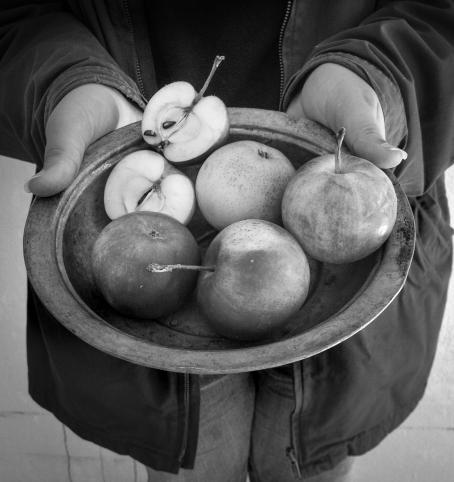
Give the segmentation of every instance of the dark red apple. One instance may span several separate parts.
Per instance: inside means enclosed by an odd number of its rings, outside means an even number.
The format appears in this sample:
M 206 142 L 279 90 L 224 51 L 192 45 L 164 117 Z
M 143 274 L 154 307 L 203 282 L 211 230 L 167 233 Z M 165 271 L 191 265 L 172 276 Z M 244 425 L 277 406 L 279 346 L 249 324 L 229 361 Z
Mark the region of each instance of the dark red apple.
M 133 212 L 114 220 L 105 227 L 94 244 L 92 259 L 93 274 L 97 285 L 108 303 L 122 314 L 136 318 L 149 319 L 160 317 L 174 312 L 184 302 L 196 286 L 197 272 L 191 271 L 177 271 L 162 273 L 155 273 L 149 270 L 149 265 L 155 263 L 173 263 L 196 264 L 200 262 L 199 248 L 190 231 L 181 223 L 165 214 L 148 212 Z
M 297 312 L 303 304 L 308 292 L 310 275 L 307 258 L 297 241 L 283 228 L 268 221 L 251 219 L 236 222 L 223 229 L 211 243 L 205 255 L 203 264 L 207 270 L 200 274 L 197 289 L 197 300 L 202 311 L 206 316 L 215 330 L 226 337 L 242 340 L 254 340 L 271 337 L 286 325 L 290 316 Z
M 338 148 L 335 154 L 316 157 L 302 166 L 286 187 L 282 202 L 282 217 L 284 226 L 300 243 L 307 254 L 320 261 L 340 264 L 352 262 L 365 257 L 380 247 L 389 236 L 395 223 L 397 211 L 397 199 L 393 185 L 388 176 L 371 162 L 351 155 L 341 155 L 340 151 L 345 129 L 338 132 Z

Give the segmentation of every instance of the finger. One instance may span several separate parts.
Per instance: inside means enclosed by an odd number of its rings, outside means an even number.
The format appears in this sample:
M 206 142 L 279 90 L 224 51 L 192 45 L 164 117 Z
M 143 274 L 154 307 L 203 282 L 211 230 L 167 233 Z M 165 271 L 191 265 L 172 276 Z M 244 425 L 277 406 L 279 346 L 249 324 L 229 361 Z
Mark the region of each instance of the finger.
M 87 84 L 74 90 L 64 97 L 51 114 L 46 125 L 46 144 L 43 168 L 39 173 L 31 178 L 26 185 L 25 189 L 39 196 L 50 196 L 62 191 L 70 184 L 77 174 L 86 149 L 90 144 L 105 134 L 115 129 L 124 119 L 131 120 L 135 113 L 134 108 L 130 108 L 131 112 L 127 113 L 127 109 L 120 106 L 111 89 L 104 86 Z
M 356 96 L 338 104 L 338 112 L 333 117 L 338 126 L 344 125 L 346 132 L 346 143 L 352 153 L 359 157 L 366 159 L 372 162 L 380 168 L 391 168 L 395 167 L 403 160 L 407 158 L 406 152 L 388 143 L 386 140 L 384 119 L 382 110 L 376 95 L 366 91 L 360 93 Z
M 293 98 L 288 107 L 286 112 L 290 119 L 296 121 L 304 117 L 307 117 L 304 112 L 303 107 L 301 100 L 301 96 L 297 94 L 297 96 Z
M 386 139 L 384 116 L 377 96 L 373 89 L 361 78 L 344 67 L 334 64 L 322 64 L 308 78 L 302 90 L 300 102 L 302 110 L 305 116 L 326 126 L 336 133 L 340 127 L 346 127 L 346 144 L 353 153 L 372 162 L 382 168 L 393 168 L 408 156 L 404 151 L 389 144 Z
M 350 139 L 347 138 L 347 144 L 352 152 L 359 157 L 369 160 L 379 167 L 384 169 L 389 168 L 393 168 L 400 164 L 403 160 L 407 159 L 407 153 L 403 150 L 391 145 L 387 142 L 375 131 L 373 126 L 368 127 L 363 127 L 363 131 L 358 134 L 357 137 L 350 136 Z

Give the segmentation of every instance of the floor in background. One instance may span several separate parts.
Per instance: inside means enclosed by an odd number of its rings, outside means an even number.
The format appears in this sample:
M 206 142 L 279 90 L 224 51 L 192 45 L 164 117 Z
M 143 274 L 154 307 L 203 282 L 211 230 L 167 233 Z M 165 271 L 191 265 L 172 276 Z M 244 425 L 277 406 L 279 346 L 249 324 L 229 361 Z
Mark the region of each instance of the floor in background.
M 27 392 L 25 342 L 25 271 L 22 259 L 22 233 L 30 197 L 21 188 L 33 171 L 33 166 L 0 157 L 0 204 L 2 208 L 0 215 L 0 348 L 1 355 L 0 374 L 0 482 L 147 482 L 144 468 L 127 457 L 120 456 L 79 438 L 30 400 Z M 454 282 L 449 298 L 437 356 L 425 397 L 411 417 L 376 449 L 359 458 L 354 471 L 353 482 L 453 482 L 454 475 Z M 454 170 L 448 171 L 447 185 L 451 194 L 452 211 L 454 214 Z

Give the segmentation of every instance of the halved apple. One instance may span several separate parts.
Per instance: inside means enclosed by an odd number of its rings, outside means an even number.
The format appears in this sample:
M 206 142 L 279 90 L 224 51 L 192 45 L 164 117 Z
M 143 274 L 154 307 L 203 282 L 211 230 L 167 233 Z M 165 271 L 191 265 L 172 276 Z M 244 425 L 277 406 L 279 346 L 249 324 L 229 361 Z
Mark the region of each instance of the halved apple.
M 226 106 L 218 97 L 212 96 L 203 97 L 214 73 L 225 57 L 217 56 L 214 62 L 210 73 L 201 90 L 197 93 L 192 85 L 184 81 L 178 81 L 167 85 L 158 90 L 149 101 L 145 109 L 142 120 L 142 134 L 145 141 L 152 146 L 160 149 L 163 154 L 170 162 L 177 163 L 193 161 L 220 144 L 228 134 L 229 120 Z
M 188 177 L 168 163 L 162 155 L 150 150 L 138 150 L 126 156 L 114 167 L 107 180 L 104 192 L 104 204 L 107 215 L 113 220 L 125 214 L 136 211 L 145 211 L 158 212 L 169 215 L 183 224 L 187 224 L 193 215 L 195 208 L 195 195 L 193 183 Z

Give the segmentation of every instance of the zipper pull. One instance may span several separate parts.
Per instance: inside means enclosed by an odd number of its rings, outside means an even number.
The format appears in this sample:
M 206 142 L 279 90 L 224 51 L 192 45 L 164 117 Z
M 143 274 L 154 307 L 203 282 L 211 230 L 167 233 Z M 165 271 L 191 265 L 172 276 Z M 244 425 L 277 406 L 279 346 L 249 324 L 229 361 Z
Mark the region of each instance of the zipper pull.
M 302 475 L 300 467 L 293 447 L 287 447 L 286 452 L 287 457 L 289 458 L 292 466 L 292 470 L 296 478 L 301 479 L 302 479 Z

